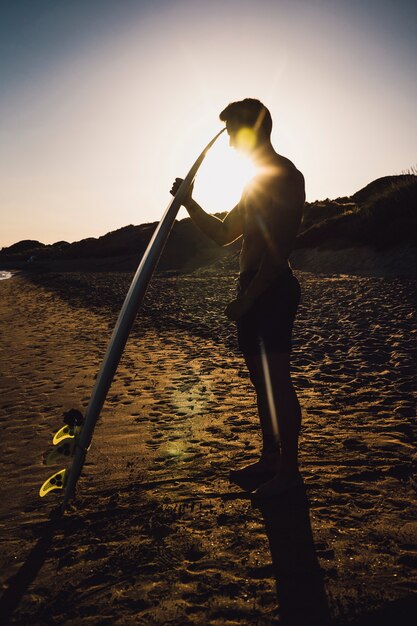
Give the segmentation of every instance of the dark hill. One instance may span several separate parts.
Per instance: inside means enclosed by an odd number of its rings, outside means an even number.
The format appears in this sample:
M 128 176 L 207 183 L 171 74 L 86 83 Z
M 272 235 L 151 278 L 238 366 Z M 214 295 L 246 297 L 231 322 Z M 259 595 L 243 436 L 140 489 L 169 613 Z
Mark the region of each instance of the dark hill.
M 46 245 L 36 240 L 23 240 L 14 244 L 7 248 L 7 253 L 16 253 L 25 252 L 33 250 L 37 250 L 45 247 Z
M 417 176 L 412 175 L 382 177 L 376 180 L 349 197 L 306 203 L 301 231 L 296 242 L 296 249 L 337 249 L 370 246 L 377 250 L 406 245 L 417 245 Z M 51 245 L 29 240 L 22 241 L 0 251 L 0 267 L 4 269 L 25 268 L 64 271 L 105 270 L 135 270 L 157 225 L 156 221 L 138 226 L 130 225 L 97 238 L 89 238 L 70 244 L 64 241 Z M 225 267 L 236 264 L 234 257 L 240 246 L 239 242 L 226 248 L 220 248 L 197 229 L 190 219 L 186 218 L 175 223 L 159 264 L 159 270 L 190 271 L 223 258 Z
M 379 250 L 401 245 L 417 245 L 417 176 L 407 174 L 406 176 L 388 177 L 378 179 L 343 202 L 331 202 L 324 206 L 321 214 L 324 218 L 311 225 L 307 222 L 306 227 L 297 238 L 297 248 L 323 248 L 334 249 L 370 246 Z M 317 210 L 316 219 L 321 215 Z
M 7 269 L 51 269 L 63 271 L 68 270 L 120 270 L 127 271 L 136 269 L 157 225 L 156 222 L 138 226 L 130 225 L 111 232 L 98 238 L 87 238 L 71 244 L 62 241 L 52 245 L 45 245 L 38 242 L 20 242 L 0 251 L 0 267 Z M 208 263 L 229 253 L 229 249 L 222 249 L 208 238 L 188 219 L 176 221 L 174 225 L 158 266 L 159 270 L 187 271 Z
M 399 185 L 410 183 L 416 180 L 416 176 L 411 174 L 403 174 L 405 175 L 387 176 L 379 178 L 370 183 L 356 193 L 352 195 L 351 200 L 359 204 L 364 204 L 370 201 L 373 197 L 377 197 L 390 191 L 390 189 L 394 189 Z

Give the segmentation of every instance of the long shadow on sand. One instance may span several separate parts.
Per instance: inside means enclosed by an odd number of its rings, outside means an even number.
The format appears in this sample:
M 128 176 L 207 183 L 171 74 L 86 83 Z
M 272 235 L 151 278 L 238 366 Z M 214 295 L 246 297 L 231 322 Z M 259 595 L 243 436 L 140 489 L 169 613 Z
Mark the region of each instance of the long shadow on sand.
M 277 498 L 261 501 L 255 505 L 262 513 L 269 542 L 276 584 L 280 618 L 280 623 L 290 626 L 323 626 L 330 623 L 330 613 L 321 572 L 315 550 L 310 520 L 308 501 L 304 487 Z
M 305 488 L 303 487 L 278 498 L 253 503 L 262 513 L 269 542 L 276 585 L 280 619 L 279 623 L 288 626 L 328 626 L 332 624 L 340 626 L 390 626 L 395 623 L 407 626 L 417 624 L 417 598 L 410 596 L 387 603 L 377 610 L 373 609 L 353 619 L 345 619 L 340 615 L 331 617 L 322 574 L 316 554 L 310 520 L 310 508 Z
M 26 559 L 18 571 L 8 581 L 8 586 L 0 600 L 0 607 L 1 623 L 5 626 L 10 623 L 11 618 L 18 607 L 23 597 L 31 584 L 36 578 L 46 559 L 52 544 L 57 526 L 56 520 L 50 520 L 41 527 L 39 538 Z

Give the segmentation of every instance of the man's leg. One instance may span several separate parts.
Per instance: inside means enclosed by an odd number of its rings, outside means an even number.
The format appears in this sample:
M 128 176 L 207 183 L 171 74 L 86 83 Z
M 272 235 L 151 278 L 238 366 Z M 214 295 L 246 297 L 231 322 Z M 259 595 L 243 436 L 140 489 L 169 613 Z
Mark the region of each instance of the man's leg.
M 260 364 L 258 357 L 254 355 L 244 355 L 245 361 L 249 371 L 251 381 L 255 388 L 257 399 L 257 406 L 262 435 L 262 447 L 261 456 L 259 460 L 238 470 L 232 470 L 231 475 L 241 476 L 250 475 L 269 474 L 273 475 L 278 471 L 280 463 L 279 462 L 280 457 L 279 438 L 276 427 L 270 413 L 270 404 L 267 396 L 263 370 Z
M 279 353 L 275 352 L 256 357 L 258 366 L 263 368 L 266 380 L 269 377 L 271 383 L 270 388 L 269 401 L 274 403 L 275 411 L 277 418 L 281 449 L 281 461 L 279 471 L 276 477 L 258 489 L 258 495 L 271 495 L 285 489 L 286 485 L 290 485 L 298 476 L 298 441 L 301 423 L 301 408 L 291 379 L 290 368 L 290 353 Z
M 245 356 L 245 361 L 251 374 L 251 379 L 256 391 L 258 412 L 262 435 L 262 455 L 280 455 L 280 450 L 279 433 L 275 411 L 275 407 L 272 405 L 268 396 L 268 388 L 264 370 L 261 361 L 257 355 L 252 356 Z

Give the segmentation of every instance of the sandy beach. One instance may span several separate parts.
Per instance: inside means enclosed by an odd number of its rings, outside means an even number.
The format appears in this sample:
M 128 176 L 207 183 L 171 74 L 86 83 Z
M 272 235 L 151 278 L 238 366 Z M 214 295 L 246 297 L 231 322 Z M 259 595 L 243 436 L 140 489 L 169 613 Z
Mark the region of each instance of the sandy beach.
M 62 425 L 62 412 L 74 407 L 85 411 L 96 375 L 132 275 L 123 273 L 21 274 L 0 282 L 1 417 L 1 613 L 6 624 L 27 625 L 214 625 L 361 625 L 416 624 L 417 615 L 417 554 L 415 420 L 415 388 L 417 345 L 417 281 L 405 278 L 317 275 L 297 272 L 304 294 L 294 333 L 293 375 L 303 409 L 300 461 L 305 487 L 255 507 L 248 493 L 228 481 L 229 468 L 255 459 L 260 445 L 254 393 L 236 345 L 234 326 L 223 317 L 223 308 L 234 293 L 234 275 L 201 270 L 193 274 L 155 276 L 133 330 L 101 416 L 73 507 L 60 522 L 50 521 L 49 514 L 60 500 L 58 491 L 40 500 L 38 488 L 55 469 L 42 464 L 53 435 Z

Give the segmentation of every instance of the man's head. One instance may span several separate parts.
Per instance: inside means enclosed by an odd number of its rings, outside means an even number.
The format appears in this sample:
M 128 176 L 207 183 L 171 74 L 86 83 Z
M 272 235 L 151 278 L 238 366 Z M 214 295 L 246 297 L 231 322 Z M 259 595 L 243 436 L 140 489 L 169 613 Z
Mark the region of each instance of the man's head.
M 270 112 L 259 100 L 248 98 L 241 101 L 230 103 L 220 114 L 220 120 L 225 122 L 228 133 L 230 137 L 230 145 L 239 149 L 250 152 L 256 147 L 266 142 L 270 142 L 270 138 L 272 127 L 272 120 Z

